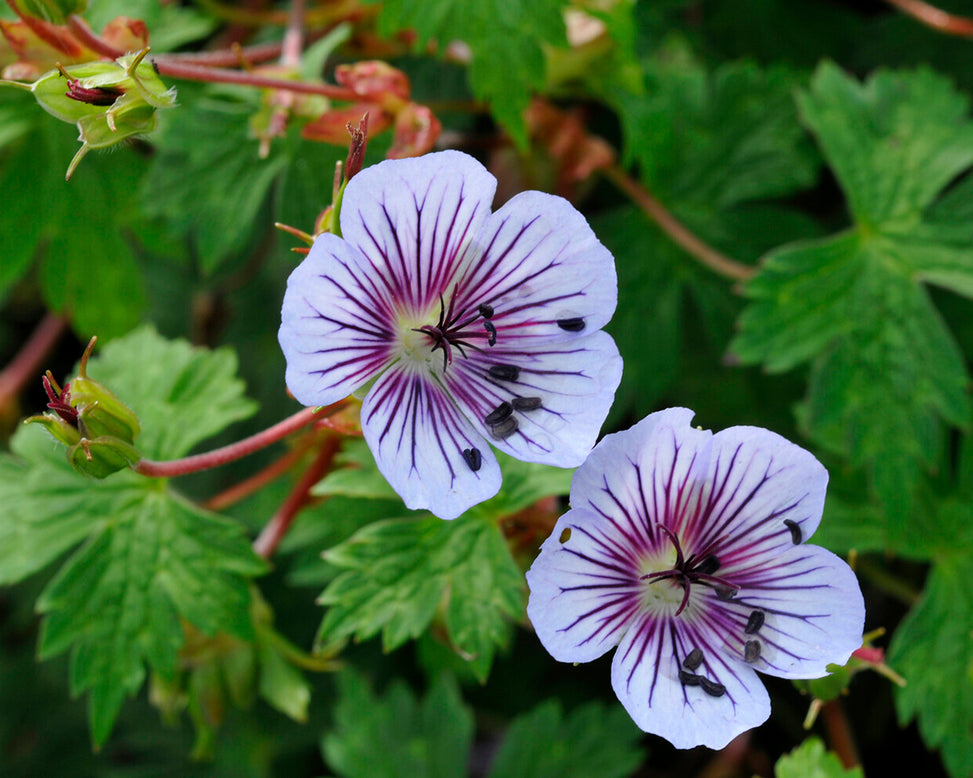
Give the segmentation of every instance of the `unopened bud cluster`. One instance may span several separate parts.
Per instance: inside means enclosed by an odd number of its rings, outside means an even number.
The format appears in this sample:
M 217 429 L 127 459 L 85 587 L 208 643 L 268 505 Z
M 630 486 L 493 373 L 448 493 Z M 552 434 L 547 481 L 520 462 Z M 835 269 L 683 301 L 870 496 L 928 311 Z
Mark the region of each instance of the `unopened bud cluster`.
M 78 375 L 60 388 L 49 371 L 42 380 L 49 399 L 48 407 L 53 412 L 32 416 L 25 423 L 37 422 L 43 424 L 56 439 L 68 446 L 67 457 L 74 468 L 83 474 L 97 478 L 104 478 L 117 471 L 132 466 L 141 459 L 141 454 L 133 445 L 135 437 L 140 433 L 140 425 L 136 414 L 103 385 L 86 376 L 87 362 L 96 340 L 92 338 L 83 355 Z

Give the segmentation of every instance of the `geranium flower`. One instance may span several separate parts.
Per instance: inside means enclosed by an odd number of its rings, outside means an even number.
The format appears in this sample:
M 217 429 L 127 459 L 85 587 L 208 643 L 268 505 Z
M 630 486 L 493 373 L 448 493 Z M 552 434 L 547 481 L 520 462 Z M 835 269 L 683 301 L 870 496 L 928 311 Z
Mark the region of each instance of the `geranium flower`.
M 714 433 L 691 428 L 692 410 L 675 408 L 650 415 L 629 430 L 605 437 L 573 476 L 570 511 L 561 517 L 527 575 L 530 594 L 527 612 L 543 645 L 558 661 L 591 662 L 617 645 L 611 672 L 613 689 L 639 728 L 665 738 L 681 749 L 701 745 L 722 749 L 734 736 L 765 721 L 770 711 L 769 697 L 755 671 L 790 679 L 826 676 L 828 663 L 843 664 L 861 644 L 865 607 L 857 580 L 847 564 L 829 551 L 804 543 L 820 523 L 828 477 L 825 469 L 811 454 L 768 430 L 740 426 Z
M 386 161 L 359 172 L 346 186 L 340 214 L 341 238 L 328 233 L 318 237 L 305 261 L 291 274 L 284 299 L 279 339 L 287 361 L 286 382 L 296 399 L 308 406 L 328 405 L 366 386 L 361 416 L 363 433 L 381 471 L 409 508 L 427 508 L 442 518 L 452 518 L 499 491 L 501 473 L 489 443 L 519 459 L 565 467 L 578 466 L 592 448 L 620 380 L 622 362 L 612 338 L 600 330 L 610 319 L 618 297 L 613 259 L 582 217 L 566 200 L 538 192 L 523 192 L 491 215 L 496 180 L 473 158 L 453 150 L 412 159 Z

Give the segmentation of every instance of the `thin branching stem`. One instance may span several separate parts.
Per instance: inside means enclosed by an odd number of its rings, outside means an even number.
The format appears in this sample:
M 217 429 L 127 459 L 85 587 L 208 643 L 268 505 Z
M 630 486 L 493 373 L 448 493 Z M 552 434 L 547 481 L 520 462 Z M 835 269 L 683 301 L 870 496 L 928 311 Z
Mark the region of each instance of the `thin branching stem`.
M 205 501 L 201 506 L 209 510 L 221 511 L 241 501 L 288 472 L 308 451 L 315 443 L 317 439 L 315 435 L 307 435 L 300 443 L 273 462 L 253 475 L 235 484 Z
M 604 174 L 644 212 L 650 217 L 669 238 L 702 264 L 722 276 L 737 281 L 746 281 L 754 275 L 754 268 L 733 260 L 705 243 L 679 221 L 647 190 L 616 165 L 604 169 Z
M 300 430 L 314 422 L 332 415 L 343 409 L 348 404 L 345 400 L 320 408 L 306 408 L 273 426 L 254 435 L 224 447 L 208 452 L 175 460 L 165 461 L 141 460 L 132 468 L 140 474 L 151 477 L 171 477 L 185 475 L 220 466 L 236 460 L 262 449 Z
M 253 544 L 255 552 L 264 558 L 270 558 L 274 553 L 300 511 L 309 501 L 311 497 L 310 490 L 330 469 L 341 444 L 341 438 L 333 435 L 325 441 L 315 459 L 303 474 L 281 507 L 264 528 Z

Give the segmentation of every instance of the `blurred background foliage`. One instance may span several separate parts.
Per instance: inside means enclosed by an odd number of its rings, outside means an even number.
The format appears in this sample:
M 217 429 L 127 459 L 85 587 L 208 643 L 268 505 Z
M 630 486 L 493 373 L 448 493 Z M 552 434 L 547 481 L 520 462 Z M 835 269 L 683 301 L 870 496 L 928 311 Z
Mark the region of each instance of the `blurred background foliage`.
M 968 367 L 973 348 L 973 121 L 973 21 L 939 15 L 939 30 L 889 0 L 348 0 L 299 3 L 10 0 L 1 13 L 0 66 L 6 79 L 31 82 L 60 65 L 112 60 L 109 47 L 134 51 L 148 40 L 163 84 L 177 89 L 177 106 L 125 116 L 144 123 L 131 139 L 85 155 L 67 183 L 64 174 L 79 147 L 78 128 L 40 109 L 35 95 L 10 87 L 0 91 L 0 390 L 0 584 L 0 771 L 5 776 L 521 776 L 852 776 L 832 753 L 847 725 L 866 774 L 973 775 L 973 457 Z M 100 341 L 89 371 L 140 414 L 146 455 L 169 459 L 238 440 L 299 410 L 285 392 L 277 333 L 283 289 L 299 240 L 274 228 L 275 221 L 309 233 L 332 198 L 334 166 L 348 154 L 345 123 L 368 109 L 372 124 L 365 162 L 453 147 L 478 156 L 500 180 L 498 204 L 521 189 L 540 189 L 571 198 L 616 257 L 620 299 L 610 330 L 624 356 L 625 372 L 606 432 L 668 405 L 691 406 L 706 429 L 755 423 L 813 450 L 832 474 L 824 521 L 813 541 L 851 558 L 866 593 L 867 624 L 904 687 L 873 671 L 843 675 L 847 694 L 770 679 L 772 719 L 721 753 L 677 750 L 636 730 L 610 692 L 606 659 L 578 668 L 554 664 L 525 626 L 523 573 L 564 505 L 570 474 L 506 460 L 502 494 L 452 524 L 408 513 L 382 480 L 361 443 L 346 441 L 268 565 L 249 547 L 335 432 L 319 430 L 222 468 L 162 484 L 124 472 L 98 483 L 78 477 L 44 433 L 19 421 L 45 408 L 40 373 L 67 377 L 92 334 Z M 285 455 L 290 472 L 240 501 L 212 501 Z M 227 52 L 220 66 L 242 75 L 231 85 L 184 70 L 200 52 Z M 311 95 L 257 87 L 254 76 L 340 86 Z M 825 702 L 813 738 L 801 727 L 813 694 Z M 296 59 L 280 43 L 287 29 L 303 35 Z M 361 63 L 385 63 L 370 88 Z M 944 12 L 970 13 L 968 3 L 941 0 Z

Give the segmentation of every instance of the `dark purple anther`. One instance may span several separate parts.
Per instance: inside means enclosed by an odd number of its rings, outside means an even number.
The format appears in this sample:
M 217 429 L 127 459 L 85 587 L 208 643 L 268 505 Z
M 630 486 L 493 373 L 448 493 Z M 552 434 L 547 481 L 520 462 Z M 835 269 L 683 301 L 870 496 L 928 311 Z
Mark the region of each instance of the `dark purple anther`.
M 492 365 L 488 370 L 490 376 L 498 380 L 511 381 L 516 381 L 519 377 L 520 371 L 518 367 L 511 365 Z
M 495 345 L 497 337 L 497 332 L 495 327 L 491 321 L 485 319 L 483 323 L 486 330 L 489 336 L 488 341 L 488 345 L 492 346 Z
M 750 615 L 745 630 L 745 634 L 754 634 L 758 632 L 763 625 L 765 620 L 765 612 L 758 610 L 753 610 Z
M 519 411 L 531 411 L 540 408 L 542 404 L 541 398 L 537 397 L 516 397 L 511 400 L 512 408 Z
M 576 317 L 557 320 L 557 325 L 563 330 L 571 332 L 579 332 L 585 329 L 585 322 L 583 317 Z
M 699 682 L 704 692 L 713 697 L 719 697 L 724 695 L 726 691 L 725 686 L 719 683 L 704 677 L 701 677 Z
M 783 523 L 790 531 L 793 544 L 798 545 L 803 541 L 803 535 L 800 525 L 796 522 L 787 518 Z
M 513 406 L 507 402 L 502 402 L 484 418 L 484 423 L 489 426 L 496 425 L 510 417 L 513 411 Z
M 719 569 L 720 565 L 718 558 L 714 555 L 710 554 L 703 559 L 694 569 L 694 572 L 705 575 L 711 575 Z
M 515 433 L 518 428 L 518 420 L 514 417 L 510 417 L 497 424 L 491 425 L 491 433 L 493 437 L 499 440 L 505 439 Z
M 685 686 L 698 686 L 704 678 L 694 673 L 683 670 L 679 670 L 679 681 Z
M 471 471 L 476 472 L 482 467 L 482 456 L 480 452 L 477 448 L 473 447 L 474 448 L 464 449 L 462 453 L 467 464 Z
M 702 663 L 703 657 L 703 653 L 701 649 L 697 647 L 692 650 L 685 658 L 683 661 L 683 667 L 689 671 L 694 671 L 698 669 Z
M 485 303 L 478 306 L 478 311 L 480 315 L 485 319 L 489 319 L 493 317 L 494 313 L 494 308 L 490 305 Z
M 761 645 L 759 640 L 751 639 L 746 642 L 744 648 L 744 659 L 749 665 L 755 662 L 759 659 L 761 651 Z

